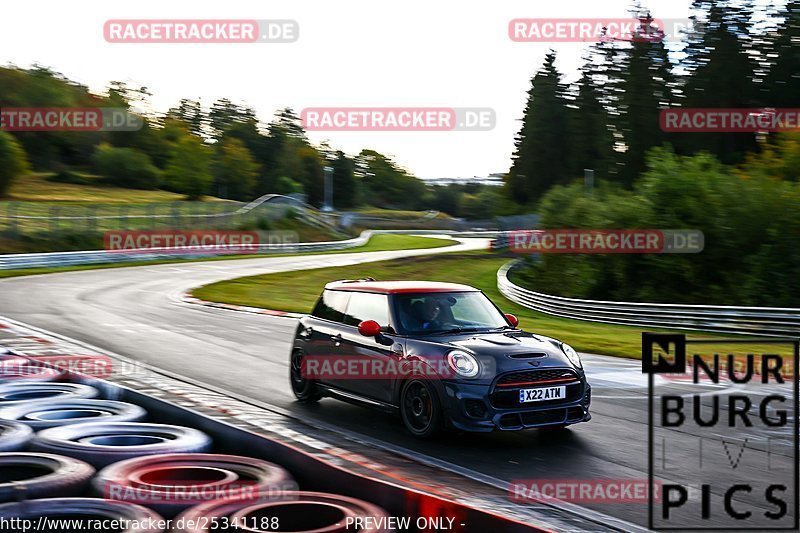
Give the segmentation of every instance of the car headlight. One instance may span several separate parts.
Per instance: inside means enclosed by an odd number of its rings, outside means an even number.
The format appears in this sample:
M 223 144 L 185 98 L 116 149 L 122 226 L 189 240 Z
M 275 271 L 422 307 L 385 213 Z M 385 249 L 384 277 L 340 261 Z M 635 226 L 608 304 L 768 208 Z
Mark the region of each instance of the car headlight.
M 478 374 L 480 369 L 478 361 L 472 354 L 459 350 L 455 350 L 448 353 L 447 359 L 450 367 L 457 375 L 470 378 L 474 377 Z
M 582 368 L 582 363 L 579 355 L 572 347 L 565 343 L 562 343 L 561 346 L 562 349 L 572 364 L 578 368 Z

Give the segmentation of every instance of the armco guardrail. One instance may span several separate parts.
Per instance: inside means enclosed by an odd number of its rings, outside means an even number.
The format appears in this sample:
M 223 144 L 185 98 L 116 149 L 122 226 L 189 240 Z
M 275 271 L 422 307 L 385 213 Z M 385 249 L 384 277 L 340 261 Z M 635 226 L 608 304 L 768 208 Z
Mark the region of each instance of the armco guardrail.
M 194 250 L 181 253 L 174 250 L 153 250 L 139 250 L 128 252 L 121 250 L 102 250 L 16 254 L 0 254 L 0 270 L 63 266 L 88 265 L 94 264 L 145 261 L 165 259 L 179 259 L 211 257 L 230 254 L 230 252 L 215 250 L 202 251 Z M 336 241 L 285 243 L 260 244 L 255 252 L 250 252 L 257 254 L 280 253 L 293 253 L 347 249 L 365 245 L 374 234 L 400 234 L 404 233 L 425 234 L 444 234 L 454 236 L 491 238 L 496 236 L 496 232 L 457 232 L 437 230 L 415 230 L 365 230 L 358 237 Z
M 501 268 L 497 274 L 497 287 L 505 297 L 522 306 L 555 316 L 589 321 L 638 326 L 742 334 L 753 334 L 765 336 L 800 336 L 800 308 L 779 308 L 691 305 L 603 301 L 567 298 L 539 293 L 521 287 L 508 280 L 508 273 L 516 262 L 512 261 Z
M 223 250 L 214 250 L 202 251 L 194 250 L 183 253 L 175 250 L 166 250 L 152 249 L 152 251 L 146 250 L 139 250 L 127 252 L 122 250 L 100 250 L 61 252 L 17 254 L 8 254 L 0 255 L 0 270 L 62 266 L 66 266 L 155 260 L 162 259 L 178 259 L 208 257 L 231 254 Z M 256 251 L 250 253 L 283 253 L 332 250 L 341 250 L 361 246 L 367 243 L 374 231 L 364 231 L 357 238 L 336 241 L 287 243 L 259 244 Z

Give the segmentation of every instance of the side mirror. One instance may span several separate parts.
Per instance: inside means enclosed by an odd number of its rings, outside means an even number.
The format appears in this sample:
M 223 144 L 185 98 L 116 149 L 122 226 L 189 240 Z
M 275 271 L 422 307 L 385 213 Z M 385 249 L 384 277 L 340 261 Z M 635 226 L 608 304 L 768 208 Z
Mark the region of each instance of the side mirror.
M 517 327 L 519 323 L 519 322 L 518 318 L 514 315 L 509 313 L 505 313 L 504 315 L 507 320 L 513 327 Z
M 359 333 L 363 336 L 368 337 L 374 337 L 381 333 L 381 327 L 379 323 L 373 320 L 367 320 L 359 323 L 358 328 Z

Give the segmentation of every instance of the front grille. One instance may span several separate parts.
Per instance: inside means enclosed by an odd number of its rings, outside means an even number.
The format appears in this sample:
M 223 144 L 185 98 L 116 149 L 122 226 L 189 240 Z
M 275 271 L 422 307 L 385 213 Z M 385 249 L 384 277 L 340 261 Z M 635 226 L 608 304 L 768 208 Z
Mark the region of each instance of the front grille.
M 526 412 L 521 414 L 523 425 L 527 427 L 536 425 L 556 423 L 564 422 L 565 420 L 566 413 L 564 409 L 553 409 L 551 410 Z
M 529 370 L 513 372 L 501 376 L 497 381 L 496 386 L 501 388 L 512 387 L 520 387 L 528 385 L 537 385 L 543 382 L 564 383 L 578 379 L 577 375 L 573 370 L 561 368 L 557 369 Z
M 504 389 L 496 388 L 490 396 L 490 402 L 494 407 L 503 409 L 512 408 L 528 407 L 532 408 L 557 404 L 569 403 L 577 401 L 582 398 L 582 385 L 579 383 L 574 383 L 566 386 L 566 395 L 565 399 L 548 400 L 536 402 L 531 402 L 521 403 L 519 400 L 519 388 L 510 388 Z M 552 386 L 558 386 L 557 383 Z

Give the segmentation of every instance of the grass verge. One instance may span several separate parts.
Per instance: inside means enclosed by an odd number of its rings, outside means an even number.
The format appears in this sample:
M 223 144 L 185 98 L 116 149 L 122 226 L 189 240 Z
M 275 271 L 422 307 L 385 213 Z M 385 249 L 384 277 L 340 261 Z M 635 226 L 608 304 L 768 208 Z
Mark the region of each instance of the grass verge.
M 526 330 L 554 337 L 569 343 L 579 351 L 632 358 L 641 358 L 641 328 L 589 322 L 555 317 L 534 311 L 510 302 L 501 295 L 496 286 L 496 272 L 508 259 L 489 252 L 469 252 L 410 258 L 348 266 L 251 276 L 215 283 L 196 289 L 193 295 L 204 300 L 304 313 L 309 312 L 325 284 L 331 280 L 369 276 L 385 280 L 424 280 L 464 283 L 482 289 L 503 311 L 515 314 L 520 320 L 520 326 Z M 750 350 L 754 353 L 776 353 L 773 346 L 749 344 L 744 347 L 736 346 L 734 351 Z M 691 338 L 720 338 L 721 335 L 692 334 Z M 709 348 L 725 353 L 726 346 L 716 344 Z

